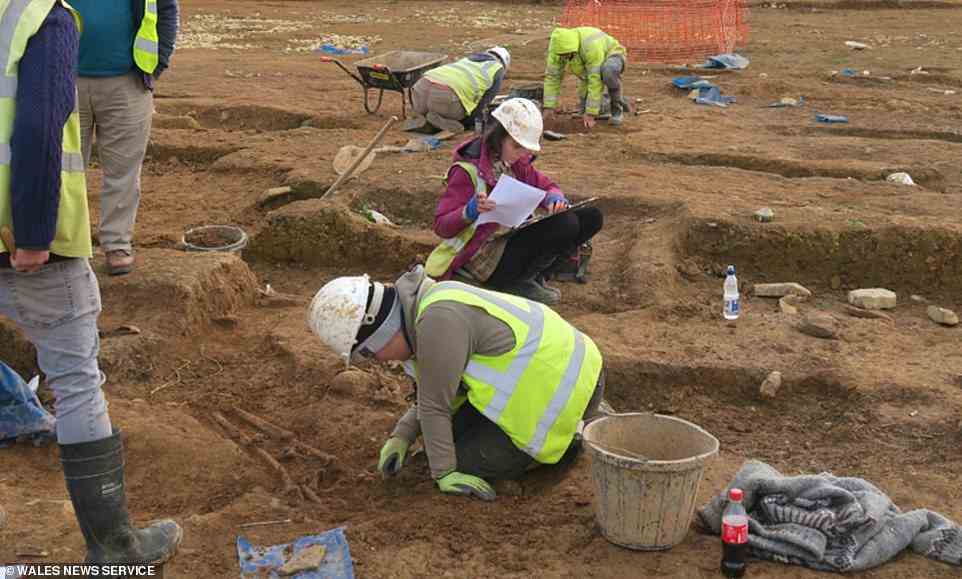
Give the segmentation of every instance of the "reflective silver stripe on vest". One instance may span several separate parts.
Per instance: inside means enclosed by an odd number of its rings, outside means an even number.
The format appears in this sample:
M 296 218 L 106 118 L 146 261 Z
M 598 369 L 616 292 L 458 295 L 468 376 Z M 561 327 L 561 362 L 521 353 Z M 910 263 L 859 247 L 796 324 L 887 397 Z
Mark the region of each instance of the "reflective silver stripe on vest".
M 449 65 L 453 68 L 465 74 L 471 83 L 472 89 L 474 92 L 474 96 L 478 95 L 480 88 L 475 76 L 476 72 L 459 61 Z
M 599 66 L 597 67 L 591 67 L 586 69 L 587 74 L 600 74 L 602 69 L 603 68 Z
M 157 42 L 138 37 L 135 40 L 134 44 L 134 48 L 143 51 L 150 53 L 156 53 L 158 50 L 158 44 Z
M 15 98 L 18 85 L 18 81 L 17 77 L 13 77 L 0 75 L 0 98 Z
M 85 164 L 81 153 L 63 153 L 61 165 L 61 170 L 68 172 L 83 172 L 85 169 Z M 9 166 L 11 162 L 11 147 L 9 143 L 0 144 L 0 166 Z
M 148 13 L 153 15 L 157 15 L 157 4 L 156 0 L 147 0 L 145 9 L 146 13 Z
M 85 165 L 83 157 L 81 153 L 69 153 L 65 152 L 63 154 L 61 166 L 62 171 L 69 172 L 83 172 L 85 169 Z
M 12 0 L 0 19 L 0 98 L 15 98 L 17 88 L 17 78 L 5 76 L 1 73 L 6 70 L 10 57 L 10 51 L 18 23 L 30 0 Z
M 567 404 L 577 384 L 586 354 L 586 349 L 584 337 L 580 331 L 574 330 L 575 346 L 567 367 L 561 381 L 556 390 L 548 407 L 539 421 L 534 436 L 524 451 L 532 457 L 538 456 L 543 448 L 548 434 Z
M 544 329 L 544 306 L 535 302 L 529 302 L 532 306 L 531 311 L 526 311 L 492 293 L 458 282 L 442 282 L 446 284 L 457 284 L 457 289 L 470 293 L 503 309 L 527 325 L 529 329 L 527 339 L 515 353 L 515 358 L 505 372 L 500 372 L 488 366 L 471 361 L 466 365 L 465 374 L 495 387 L 495 395 L 482 412 L 488 419 L 497 422 L 514 392 L 515 387 L 528 365 L 528 360 L 539 348 Z

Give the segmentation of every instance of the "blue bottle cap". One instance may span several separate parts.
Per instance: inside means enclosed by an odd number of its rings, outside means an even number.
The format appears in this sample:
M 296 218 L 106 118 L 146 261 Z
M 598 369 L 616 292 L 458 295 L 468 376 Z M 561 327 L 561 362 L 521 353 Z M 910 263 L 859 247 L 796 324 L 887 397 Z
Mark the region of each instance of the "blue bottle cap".
M 736 270 L 734 265 L 729 265 L 727 269 L 727 275 L 734 275 Z

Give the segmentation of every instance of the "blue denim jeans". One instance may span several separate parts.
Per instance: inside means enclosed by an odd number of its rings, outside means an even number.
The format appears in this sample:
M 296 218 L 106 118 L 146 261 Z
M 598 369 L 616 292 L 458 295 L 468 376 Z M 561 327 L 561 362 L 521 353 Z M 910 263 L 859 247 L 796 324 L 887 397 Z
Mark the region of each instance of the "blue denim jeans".
M 35 273 L 19 273 L 11 269 L 0 269 L 0 314 L 12 320 L 37 348 L 38 362 L 55 397 L 58 442 L 63 445 L 104 439 L 112 434 L 106 401 L 102 389 L 105 378 L 98 365 L 99 340 L 97 322 L 101 307 L 99 285 L 87 259 L 78 258 L 47 264 Z

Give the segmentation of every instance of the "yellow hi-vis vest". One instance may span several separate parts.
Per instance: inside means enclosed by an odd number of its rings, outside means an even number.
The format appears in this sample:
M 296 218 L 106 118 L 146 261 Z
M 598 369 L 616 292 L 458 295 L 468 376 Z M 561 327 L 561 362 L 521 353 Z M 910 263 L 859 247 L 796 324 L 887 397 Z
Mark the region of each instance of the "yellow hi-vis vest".
M 429 289 L 418 305 L 417 319 L 433 304 L 442 301 L 452 301 L 481 308 L 510 327 L 515 337 L 515 348 L 499 356 L 471 355 L 461 379 L 467 387 L 467 401 L 505 432 L 517 447 L 541 464 L 556 464 L 568 448 L 596 387 L 602 368 L 602 356 L 593 341 L 544 305 L 518 297 L 482 289 L 459 282 L 444 281 Z
M 436 247 L 428 257 L 425 264 L 425 270 L 428 275 L 436 278 L 445 274 L 456 257 L 467 245 L 476 232 L 477 226 L 473 223 L 465 227 L 456 237 L 442 239 L 441 243 Z M 479 175 L 478 168 L 472 163 L 462 161 L 454 163 L 467 172 L 475 188 L 476 193 L 484 195 L 487 191 L 487 185 Z
M 471 114 L 479 104 L 484 94 L 494 83 L 497 72 L 504 67 L 498 59 L 482 62 L 477 62 L 464 58 L 453 63 L 429 70 L 423 76 L 432 81 L 448 86 L 457 94 L 467 114 Z
M 138 68 L 151 75 L 156 69 L 159 62 L 158 49 L 159 39 L 157 27 L 157 0 L 144 0 L 145 4 L 144 15 L 134 41 L 133 50 L 134 61 Z
M 12 226 L 11 183 L 11 138 L 15 120 L 18 66 L 28 42 L 39 30 L 57 0 L 0 0 L 0 226 Z M 63 128 L 61 176 L 62 180 L 56 234 L 50 248 L 51 253 L 69 257 L 90 257 L 92 253 L 84 165 L 81 149 L 81 136 L 79 115 L 76 105 Z M 69 6 L 63 3 L 73 14 L 80 28 L 79 17 Z M 10 251 L 0 241 L 0 252 Z

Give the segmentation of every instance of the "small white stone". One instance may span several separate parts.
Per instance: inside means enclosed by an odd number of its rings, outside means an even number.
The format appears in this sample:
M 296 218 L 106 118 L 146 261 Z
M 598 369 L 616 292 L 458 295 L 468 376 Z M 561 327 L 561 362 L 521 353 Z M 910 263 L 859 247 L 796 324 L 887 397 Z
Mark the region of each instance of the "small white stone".
M 911 301 L 915 302 L 916 303 L 927 303 L 928 301 L 927 299 L 921 296 L 916 294 L 912 294 L 910 297 Z
M 872 288 L 868 289 L 859 289 L 850 291 L 848 295 L 848 300 L 850 304 L 866 309 L 893 309 L 896 307 L 897 299 L 896 293 L 883 288 Z
M 806 297 L 810 297 L 812 292 L 800 284 L 793 282 L 787 282 L 783 283 L 778 283 L 756 284 L 754 290 L 755 295 L 761 297 L 782 297 L 788 295 L 794 295 Z
M 959 321 L 958 315 L 953 311 L 946 308 L 939 307 L 931 304 L 927 309 L 928 317 L 933 321 L 940 324 L 948 326 L 954 326 L 958 325 Z
M 760 394 L 763 398 L 770 399 L 774 399 L 781 386 L 782 381 L 782 377 L 781 373 L 773 370 L 763 382 L 760 387 Z
M 774 220 L 774 211 L 770 208 L 766 207 L 760 209 L 754 213 L 754 219 L 760 222 L 770 222 Z

